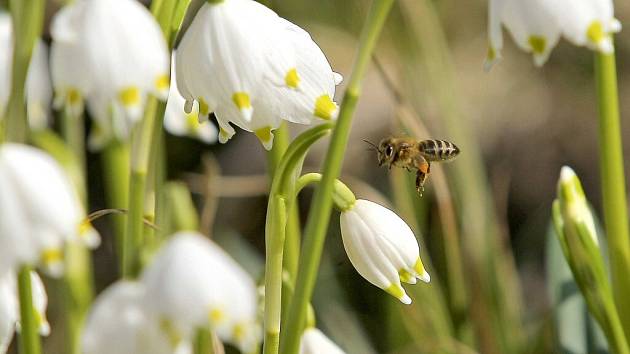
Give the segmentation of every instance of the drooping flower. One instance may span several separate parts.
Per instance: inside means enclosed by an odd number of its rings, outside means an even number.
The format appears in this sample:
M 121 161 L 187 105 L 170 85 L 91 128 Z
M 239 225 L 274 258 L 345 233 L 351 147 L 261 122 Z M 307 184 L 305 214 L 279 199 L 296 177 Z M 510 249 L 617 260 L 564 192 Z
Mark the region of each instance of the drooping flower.
M 44 152 L 35 148 L 19 144 L 6 143 L 0 146 L 0 274 L 24 264 L 33 264 L 39 262 L 53 275 L 58 275 L 63 271 L 62 246 L 65 241 L 80 240 L 89 246 L 96 247 L 100 241 L 98 235 L 88 222 L 77 195 L 68 177 L 55 160 Z
M 20 312 L 19 308 L 16 279 L 15 275 L 12 271 L 8 271 L 0 276 L 0 354 L 4 354 L 7 350 L 15 331 L 16 326 L 19 327 Z M 32 296 L 39 335 L 46 336 L 50 334 L 50 326 L 46 318 L 46 310 L 48 301 L 46 292 L 41 279 L 37 273 L 31 271 L 31 278 Z
M 586 0 L 580 1 L 558 0 L 554 1 L 538 0 L 523 1 L 519 0 L 490 0 L 488 25 L 489 47 L 486 62 L 487 70 L 497 60 L 501 57 L 500 53 L 502 48 L 502 25 L 508 29 L 518 46 L 522 49 L 532 54 L 534 61 L 537 66 L 544 64 L 553 48 L 557 43 L 561 35 L 576 45 L 584 46 L 607 53 L 613 52 L 613 48 L 611 34 L 617 32 L 621 29 L 619 21 L 614 18 L 612 0 Z
M 411 303 L 411 299 L 402 287 L 401 282 L 416 284 L 416 278 L 429 283 L 430 278 L 419 256 L 419 246 L 414 234 L 407 224 L 392 211 L 380 205 L 370 201 L 358 199 L 352 207 L 342 211 L 340 219 L 342 237 L 345 249 L 351 262 L 357 271 L 369 282 L 391 294 L 405 304 Z
M 111 353 L 124 354 L 176 354 L 190 353 L 186 343 L 181 343 L 175 338 L 169 338 L 168 334 L 160 328 L 159 321 L 146 311 L 143 304 L 148 295 L 143 284 L 138 282 L 121 281 L 107 288 L 96 300 L 88 316 L 82 338 L 83 354 L 107 354 Z
M 31 60 L 27 74 L 27 79 L 25 89 L 25 96 L 27 107 L 27 116 L 31 129 L 41 129 L 46 127 L 49 113 L 48 108 L 52 100 L 52 91 L 49 71 L 48 68 L 48 51 L 46 45 L 39 39 L 33 49 Z M 11 17 L 8 13 L 0 12 L 0 119 L 6 114 L 6 110 L 11 89 L 11 85 L 13 52 L 13 33 Z
M 340 82 L 340 75 L 333 73 L 327 60 L 317 45 L 305 31 L 278 16 L 271 10 L 252 0 L 225 0 L 205 3 L 196 16 L 177 50 L 176 70 L 179 90 L 186 100 L 186 111 L 189 112 L 194 100 L 198 101 L 200 114 L 204 116 L 214 111 L 220 128 L 219 141 L 226 142 L 235 132 L 231 123 L 247 131 L 254 132 L 267 149 L 271 149 L 273 138 L 272 130 L 278 127 L 283 119 L 309 125 L 315 118 L 330 119 L 335 117 L 337 106 L 332 100 L 335 86 Z
M 333 342 L 323 333 L 318 329 L 314 327 L 306 328 L 302 336 L 300 344 L 300 354 L 344 354 L 346 353 Z
M 216 143 L 218 131 L 214 125 L 207 121 L 206 117 L 200 117 L 199 112 L 199 104 L 195 101 L 190 112 L 184 112 L 185 100 L 177 89 L 176 80 L 176 76 L 174 68 L 174 55 L 171 64 L 172 68 L 171 73 L 171 81 L 164 119 L 164 126 L 167 131 L 174 135 L 195 137 L 206 143 Z
M 53 40 L 51 62 L 57 104 L 69 105 L 74 111 L 80 111 L 82 103 L 87 98 L 89 106 L 93 103 L 98 106 L 91 110 L 102 125 L 108 121 L 107 116 L 123 115 L 129 126 L 140 118 L 148 94 L 152 94 L 164 100 L 168 93 L 168 54 L 167 47 L 159 26 L 146 8 L 136 1 L 130 0 L 92 0 L 76 2 L 65 7 L 55 16 L 51 29 Z M 111 129 L 116 134 L 126 133 L 130 129 Z
M 231 342 L 247 351 L 260 343 L 260 330 L 256 316 L 256 292 L 253 280 L 221 249 L 202 235 L 192 232 L 181 232 L 174 235 L 163 247 L 152 262 L 145 270 L 141 278 L 150 296 L 145 301 L 146 308 L 150 311 L 180 337 L 190 339 L 197 328 L 209 326 L 216 331 L 222 340 Z

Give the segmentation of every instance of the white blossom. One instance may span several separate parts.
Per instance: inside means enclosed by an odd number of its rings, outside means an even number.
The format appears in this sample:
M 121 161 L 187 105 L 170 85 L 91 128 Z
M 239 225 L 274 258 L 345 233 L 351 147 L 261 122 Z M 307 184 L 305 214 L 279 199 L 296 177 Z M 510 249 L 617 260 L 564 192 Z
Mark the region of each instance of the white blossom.
M 352 207 L 342 212 L 340 218 L 341 230 L 344 247 L 350 260 L 358 272 L 369 282 L 391 294 L 405 304 L 411 303 L 411 299 L 401 285 L 401 281 L 411 284 L 416 284 L 416 277 L 425 282 L 430 282 L 430 277 L 423 265 L 419 255 L 419 246 L 414 234 L 407 224 L 392 211 L 380 205 L 370 201 L 358 199 Z
M 49 112 L 49 107 L 52 100 L 52 92 L 49 69 L 48 68 L 48 51 L 47 47 L 42 40 L 37 40 L 33 49 L 25 86 L 25 98 L 27 106 L 27 116 L 31 129 L 41 129 L 47 127 Z M 13 34 L 11 17 L 8 13 L 0 12 L 0 120 L 5 113 L 12 86 Z
M 613 0 L 585 0 L 576 2 L 567 0 L 562 1 L 554 2 L 561 26 L 564 37 L 576 45 L 583 46 L 606 53 L 610 53 L 614 51 L 611 34 L 621 31 L 621 23 L 614 17 Z
M 267 150 L 271 148 L 273 140 L 272 130 L 278 127 L 283 119 L 308 125 L 317 117 L 324 119 L 334 119 L 338 108 L 332 100 L 335 86 L 340 80 L 340 75 L 333 73 L 327 60 L 317 45 L 305 31 L 278 16 L 271 10 L 252 0 L 225 0 L 214 3 L 205 3 L 199 11 L 185 35 L 177 51 L 176 69 L 178 89 L 186 100 L 186 112 L 190 111 L 194 100 L 198 101 L 200 114 L 204 116 L 214 111 L 220 128 L 219 141 L 223 143 L 232 137 L 235 132 L 231 124 L 255 133 Z
M 108 115 L 123 116 L 129 126 L 140 118 L 148 94 L 152 94 L 164 100 L 168 93 L 168 53 L 166 44 L 159 26 L 147 9 L 135 0 L 90 0 L 76 2 L 63 8 L 54 18 L 51 30 L 53 41 L 51 64 L 57 103 L 68 105 L 76 112 L 80 112 L 83 101 L 87 99 L 89 105 L 96 104 L 91 111 L 100 124 L 105 124 Z M 111 131 L 116 134 L 128 134 L 129 128 L 114 127 Z
M 183 338 L 191 338 L 196 328 L 209 326 L 217 332 L 221 339 L 235 344 L 246 352 L 260 343 L 260 330 L 256 316 L 256 292 L 253 280 L 220 248 L 202 235 L 192 232 L 181 232 L 172 236 L 155 257 L 153 261 L 145 270 L 141 278 L 150 296 L 146 299 L 145 304 L 148 310 L 167 323 L 172 330 Z
M 323 333 L 317 328 L 312 327 L 306 329 L 302 335 L 300 346 L 300 354 L 343 354 L 346 353 L 333 342 Z
M 41 261 L 42 265 L 53 275 L 58 275 L 63 271 L 62 248 L 64 241 L 81 240 L 89 246 L 97 246 L 99 241 L 98 236 L 87 220 L 79 199 L 68 177 L 55 160 L 41 150 L 21 144 L 5 143 L 0 146 L 0 273 L 16 268 L 23 264 L 32 264 Z
M 143 305 L 147 297 L 152 296 L 146 293 L 144 285 L 138 282 L 120 281 L 109 287 L 97 298 L 90 311 L 82 337 L 83 354 L 107 354 L 111 353 L 124 354 L 176 354 L 190 353 L 189 349 L 183 350 L 187 345 L 180 342 L 180 338 L 170 337 L 165 328 L 160 328 L 159 320 L 146 311 Z

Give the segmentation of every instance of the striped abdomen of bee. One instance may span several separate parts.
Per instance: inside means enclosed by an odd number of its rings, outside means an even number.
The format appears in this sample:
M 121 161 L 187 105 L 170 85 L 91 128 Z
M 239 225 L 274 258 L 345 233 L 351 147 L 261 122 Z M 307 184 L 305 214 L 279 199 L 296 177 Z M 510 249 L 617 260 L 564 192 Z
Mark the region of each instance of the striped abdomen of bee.
M 430 140 L 423 140 L 418 143 L 418 147 L 420 152 L 427 161 L 445 161 L 450 160 L 454 158 L 458 155 L 460 151 L 458 147 L 454 144 L 448 141 L 442 140 L 432 139 Z

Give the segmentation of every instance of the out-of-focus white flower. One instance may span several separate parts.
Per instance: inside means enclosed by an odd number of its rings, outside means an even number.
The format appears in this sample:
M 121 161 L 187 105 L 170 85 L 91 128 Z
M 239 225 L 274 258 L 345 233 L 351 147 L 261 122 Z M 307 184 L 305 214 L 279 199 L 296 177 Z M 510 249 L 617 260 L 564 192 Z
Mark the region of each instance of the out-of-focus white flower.
M 423 265 L 419 255 L 419 246 L 414 234 L 406 223 L 392 211 L 380 205 L 370 201 L 358 199 L 352 207 L 342 212 L 340 219 L 342 237 L 345 249 L 351 262 L 359 273 L 372 284 L 386 291 L 407 305 L 412 301 L 401 285 L 401 281 L 411 284 L 416 284 L 416 277 L 425 282 L 430 282 L 430 277 Z
M 340 80 L 340 75 L 333 73 L 327 60 L 317 45 L 305 31 L 278 16 L 271 10 L 252 0 L 226 0 L 203 5 L 182 40 L 178 49 L 176 66 L 178 89 L 186 100 L 186 112 L 190 111 L 194 100 L 198 101 L 200 114 L 204 116 L 214 111 L 220 127 L 219 141 L 224 143 L 235 133 L 230 123 L 235 124 L 244 130 L 254 132 L 267 149 L 271 148 L 273 140 L 272 130 L 278 127 L 282 119 L 305 124 L 311 123 L 315 118 L 332 119 L 336 116 L 337 106 L 332 100 L 335 86 Z M 203 77 L 214 77 L 208 81 Z
M 78 239 L 93 247 L 97 246 L 100 240 L 97 234 L 86 219 L 78 197 L 68 177 L 54 159 L 40 150 L 25 145 L 8 143 L 0 145 L 0 274 L 24 264 L 40 262 L 53 275 L 59 275 L 63 271 L 62 248 L 64 241 Z
M 147 313 L 143 305 L 147 295 L 143 284 L 138 282 L 121 281 L 107 288 L 96 300 L 89 314 L 82 337 L 83 353 L 88 354 L 107 354 L 111 353 L 124 354 L 174 354 L 179 346 L 179 338 L 169 338 L 167 334 L 160 329 L 158 320 Z M 189 351 L 183 351 L 178 353 L 189 353 Z
M 501 25 L 505 26 L 510 32 L 515 41 L 520 48 L 532 54 L 535 63 L 538 67 L 544 63 L 562 35 L 575 44 L 608 53 L 614 50 L 611 34 L 619 31 L 621 27 L 619 21 L 614 18 L 612 0 L 585 0 L 581 1 L 559 0 L 552 1 L 540 0 L 490 0 L 488 25 L 489 47 L 486 62 L 486 69 L 490 68 L 493 63 L 501 57 L 500 53 L 502 48 L 502 32 Z
M 33 49 L 31 60 L 27 74 L 26 89 L 27 116 L 31 129 L 41 129 L 46 127 L 49 113 L 49 107 L 52 100 L 52 92 L 49 69 L 48 68 L 48 51 L 46 45 L 39 39 Z M 13 46 L 13 33 L 11 17 L 8 13 L 0 12 L 0 119 L 5 114 L 11 89 Z
M 218 131 L 215 126 L 207 121 L 206 117 L 200 117 L 199 112 L 199 104 L 195 101 L 190 112 L 186 113 L 184 109 L 185 104 L 185 100 L 179 92 L 177 88 L 174 66 L 174 55 L 172 59 L 171 81 L 164 119 L 164 125 L 166 130 L 173 135 L 195 137 L 206 143 L 216 143 Z
M 303 334 L 300 345 L 300 354 L 344 354 L 345 352 L 340 348 L 318 329 L 313 327 L 305 329 Z
M 573 169 L 567 166 L 563 166 L 561 170 L 560 176 L 557 187 L 563 220 L 565 223 L 584 224 L 595 245 L 599 245 L 594 221 L 592 213 L 590 209 L 581 184 Z
M 145 301 L 146 308 L 153 313 L 179 336 L 190 339 L 197 328 L 209 326 L 217 332 L 221 339 L 235 344 L 247 352 L 260 343 L 260 330 L 256 317 L 256 290 L 252 279 L 221 249 L 202 235 L 192 232 L 181 232 L 174 235 L 160 251 L 151 264 L 147 267 L 142 276 L 142 281 L 150 295 Z
M 17 286 L 15 274 L 10 270 L 0 276 L 0 354 L 5 354 L 12 339 L 15 329 L 19 324 L 20 315 L 18 299 Z M 32 302 L 33 301 L 37 324 L 40 335 L 46 336 L 50 334 L 50 326 L 46 318 L 47 300 L 47 295 L 41 279 L 37 273 L 31 271 Z
M 138 120 L 143 110 L 147 94 L 151 93 L 165 100 L 168 93 L 168 56 L 167 47 L 159 26 L 149 12 L 139 2 L 131 0 L 91 0 L 77 2 L 65 7 L 55 16 L 51 29 L 53 40 L 51 63 L 57 103 L 69 105 L 76 111 L 80 111 L 82 101 L 88 97 L 88 104 L 92 104 L 91 97 L 100 105 L 92 111 L 98 115 L 122 115 L 127 118 L 129 126 Z M 103 117 L 97 117 L 101 123 L 107 120 Z M 119 129 L 113 129 L 113 133 L 118 133 Z

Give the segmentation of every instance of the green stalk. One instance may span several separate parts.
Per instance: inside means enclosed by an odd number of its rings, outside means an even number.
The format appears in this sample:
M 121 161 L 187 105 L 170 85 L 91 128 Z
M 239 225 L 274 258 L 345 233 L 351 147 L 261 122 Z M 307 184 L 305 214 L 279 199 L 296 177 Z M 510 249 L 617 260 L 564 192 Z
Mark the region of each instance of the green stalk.
M 31 271 L 31 266 L 24 266 L 19 270 L 18 277 L 18 287 L 20 308 L 21 328 L 19 339 L 19 348 L 21 354 L 41 354 L 41 345 L 38 332 L 38 327 L 35 310 L 33 305 L 32 296 Z
M 151 140 L 158 108 L 158 103 L 156 97 L 151 97 L 147 102 L 143 119 L 134 129 L 132 136 L 131 167 L 131 178 L 129 186 L 129 212 L 127 216 L 126 230 L 123 242 L 122 263 L 122 276 L 125 278 L 133 278 L 137 276 L 141 270 L 140 255 L 141 247 L 143 243 L 143 222 L 145 197 L 146 181 L 149 163 L 150 149 L 152 144 Z
M 299 209 L 293 201 L 289 204 L 293 205 L 288 212 L 289 212 L 286 228 L 286 233 L 284 246 L 283 267 L 288 273 L 293 281 L 297 271 L 297 264 L 299 256 L 300 240 L 301 238 L 300 231 Z M 274 130 L 274 136 L 273 149 L 267 153 L 268 174 L 272 182 L 276 170 L 284 153 L 288 147 L 290 138 L 287 123 L 283 122 L 278 129 Z
M 128 209 L 129 176 L 130 156 L 130 143 L 114 140 L 105 147 L 102 157 L 102 164 L 104 173 L 105 195 L 108 208 L 123 209 Z M 119 269 L 122 269 L 123 248 L 123 244 L 125 229 L 125 223 L 126 219 L 121 215 L 113 215 L 113 225 L 115 238 L 116 252 L 119 262 Z
M 83 174 L 84 181 L 86 180 L 85 176 L 86 172 L 85 141 L 84 122 L 84 118 L 83 114 L 75 115 L 77 116 L 71 114 L 68 109 L 64 109 L 61 121 L 61 133 L 63 138 L 75 157 L 79 168 Z M 84 205 L 87 205 L 87 197 L 84 193 L 82 196 Z M 78 189 L 85 189 L 85 185 L 81 185 Z
M 366 23 L 362 30 L 357 57 L 341 107 L 337 123 L 333 133 L 324 164 L 323 175 L 321 182 L 315 193 L 305 230 L 305 236 L 302 254 L 299 263 L 295 295 L 291 302 L 286 329 L 282 334 L 281 345 L 283 354 L 293 354 L 298 353 L 301 335 L 301 326 L 306 318 L 307 306 L 311 298 L 316 279 L 333 202 L 332 197 L 334 182 L 339 175 L 349 135 L 352 119 L 360 93 L 361 84 L 378 38 L 394 0 L 375 0 L 372 4 Z
M 206 328 L 199 328 L 196 333 L 193 345 L 193 354 L 214 354 L 213 336 L 211 332 Z
M 621 134 L 619 116 L 618 97 L 615 59 L 614 54 L 605 54 L 597 52 L 595 56 L 595 71 L 599 111 L 600 168 L 602 188 L 604 217 L 605 226 L 608 237 L 608 247 L 611 271 L 611 281 L 615 301 L 623 326 L 626 336 L 630 338 L 630 279 L 627 275 L 630 271 L 630 242 L 628 230 L 628 218 Z

